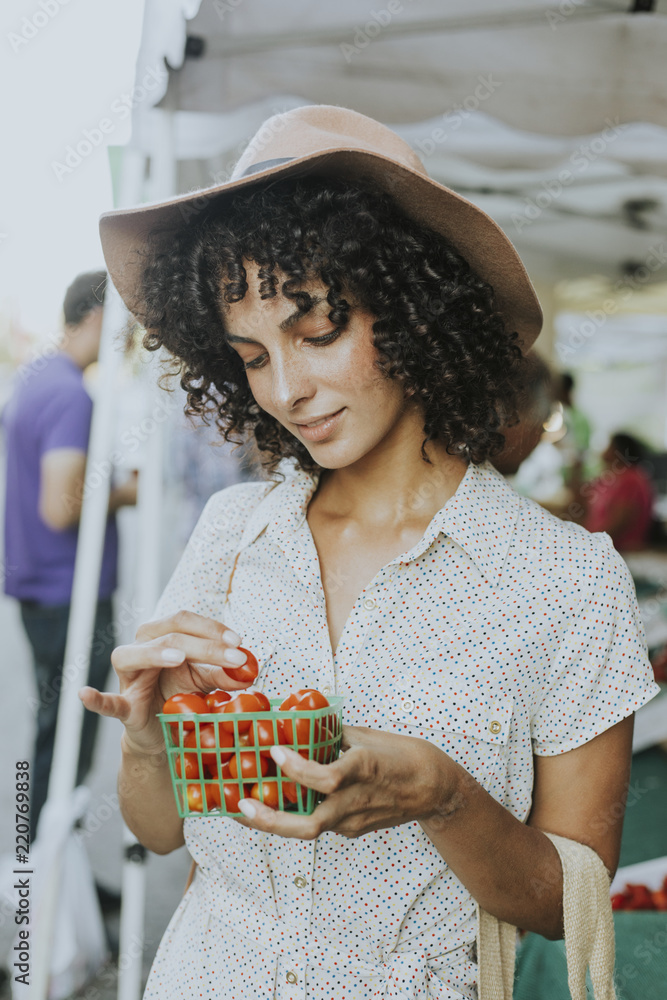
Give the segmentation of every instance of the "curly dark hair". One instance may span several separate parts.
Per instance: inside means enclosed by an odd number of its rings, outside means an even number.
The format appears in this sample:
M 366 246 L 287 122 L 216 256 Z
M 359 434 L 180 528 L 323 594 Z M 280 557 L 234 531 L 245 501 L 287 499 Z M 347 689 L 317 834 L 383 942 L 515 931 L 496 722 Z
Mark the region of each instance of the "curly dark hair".
M 261 298 L 274 298 L 281 274 L 280 292 L 304 313 L 311 307 L 311 295 L 300 290 L 306 281 L 318 278 L 328 287 L 329 319 L 338 326 L 348 322 L 350 309 L 359 304 L 377 318 L 372 327 L 378 368 L 387 378 L 401 380 L 406 396 L 420 400 L 424 416 L 421 456 L 429 461 L 423 445 L 434 438 L 445 443 L 449 452 L 479 463 L 499 452 L 505 442 L 499 428 L 516 419 L 516 388 L 521 356 L 516 333 L 506 330 L 491 287 L 472 271 L 465 260 L 444 237 L 404 215 L 391 197 L 369 179 L 305 175 L 246 188 L 236 194 L 206 201 L 198 216 L 174 230 L 152 229 L 143 252 L 142 311 L 135 314 L 147 330 L 143 346 L 152 351 L 164 346 L 173 357 L 168 375 L 180 375 L 180 385 L 187 393 L 186 414 L 213 417 L 225 440 L 240 443 L 255 439 L 262 466 L 271 476 L 282 458 L 292 458 L 309 473 L 320 469 L 304 445 L 254 401 L 239 355 L 225 342 L 224 304 L 242 300 L 248 288 L 243 259 L 257 263 Z

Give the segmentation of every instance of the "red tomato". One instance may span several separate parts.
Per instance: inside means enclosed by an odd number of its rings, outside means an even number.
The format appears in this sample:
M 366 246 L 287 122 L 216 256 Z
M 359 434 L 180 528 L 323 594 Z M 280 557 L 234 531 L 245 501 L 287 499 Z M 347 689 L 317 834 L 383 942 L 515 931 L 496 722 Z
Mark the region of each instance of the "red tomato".
M 163 706 L 163 713 L 170 714 L 176 713 L 189 714 L 205 713 L 207 710 L 206 700 L 201 695 L 192 693 L 179 693 L 174 695 L 165 702 Z M 194 721 L 183 720 L 183 728 L 186 730 L 192 730 L 196 727 Z M 176 739 L 178 736 L 178 724 L 174 723 L 171 727 Z
M 225 808 L 228 813 L 239 813 L 238 803 L 240 798 L 245 797 L 245 793 L 242 787 L 240 788 L 237 782 L 228 781 L 223 784 L 223 789 Z
M 314 749 L 314 759 L 320 763 L 325 764 L 334 759 L 335 752 L 332 746 L 321 746 Z M 333 735 L 330 729 L 323 727 L 320 734 L 320 740 L 321 742 L 333 740 Z
M 278 785 L 277 781 L 266 782 L 266 781 L 253 784 L 250 794 L 250 797 L 254 798 L 271 808 L 276 809 L 279 807 L 279 798 Z
M 287 718 L 283 720 L 283 726 L 286 743 L 297 746 L 303 750 L 303 755 L 307 757 L 310 743 L 310 719 L 295 719 Z M 313 735 L 314 742 L 318 742 L 320 737 L 320 724 L 319 720 L 313 720 Z
M 305 806 L 307 791 L 299 784 L 295 782 L 283 780 L 282 784 L 283 796 L 284 800 L 293 804 L 300 803 L 304 808 Z
M 311 711 L 330 706 L 325 696 L 315 689 L 302 689 L 287 698 L 280 707 L 281 710 L 302 711 Z M 310 719 L 296 719 L 286 718 L 283 722 L 286 742 L 304 748 L 310 744 Z M 316 743 L 320 740 L 320 721 L 314 719 L 313 730 L 313 738 Z
M 618 910 L 622 910 L 626 908 L 627 898 L 625 893 L 618 893 L 611 896 L 611 906 L 614 911 Z
M 203 800 L 200 784 L 192 784 L 187 786 L 187 799 L 189 810 L 196 812 L 203 812 Z M 216 783 L 210 783 L 206 782 L 205 787 L 206 806 L 208 810 L 217 808 L 221 805 L 220 790 Z
M 661 911 L 667 911 L 667 893 L 664 889 L 660 889 L 651 893 L 655 909 Z
M 267 748 L 260 751 L 261 756 L 270 756 L 270 747 L 285 742 L 284 728 L 276 721 L 276 732 L 274 735 L 274 721 L 270 719 L 255 720 L 248 731 L 248 745 L 265 747 Z
M 232 756 L 233 750 L 224 750 L 218 751 L 216 744 L 216 724 L 206 724 L 199 727 L 199 745 L 202 751 L 202 762 L 210 767 L 216 768 L 218 755 L 224 760 Z M 234 744 L 234 735 L 223 729 L 221 724 L 217 724 L 219 747 L 224 748 L 232 748 Z M 184 746 L 191 748 L 197 747 L 197 731 L 188 733 L 184 741 Z
M 209 712 L 219 712 L 223 710 L 224 706 L 231 698 L 230 692 L 218 689 L 208 693 L 205 698 L 207 708 Z
M 636 910 L 654 909 L 654 905 L 651 893 L 645 885 L 641 884 L 628 884 L 626 887 L 626 894 L 630 897 L 625 909 Z
M 252 683 L 258 675 L 258 663 L 254 655 L 248 650 L 239 646 L 239 651 L 245 653 L 247 658 L 245 663 L 238 667 L 232 667 L 225 665 L 223 669 L 234 681 Z
M 263 710 L 270 711 L 271 709 L 271 705 L 270 701 L 266 695 L 262 692 L 255 689 L 249 689 L 247 693 L 251 694 L 257 699 Z
M 328 707 L 329 703 L 326 697 L 318 691 L 314 689 L 302 689 L 297 692 L 297 700 L 293 707 L 297 710 L 306 710 L 310 711 L 322 708 Z
M 182 756 L 179 754 L 176 759 L 175 770 L 178 777 L 189 780 L 200 777 L 200 773 L 198 759 L 196 754 L 187 753 Z M 182 767 L 181 762 L 182 758 L 184 761 L 184 766 Z
M 223 714 L 234 712 L 235 713 L 251 713 L 266 711 L 262 701 L 258 698 L 256 694 L 241 692 L 231 699 L 223 708 Z M 239 733 L 245 732 L 250 728 L 252 720 L 248 720 L 238 719 L 237 724 Z M 221 721 L 221 726 L 230 733 L 234 734 L 234 721 Z
M 256 779 L 260 774 L 263 776 L 267 775 L 269 771 L 269 761 L 264 757 L 259 755 L 259 774 L 256 755 L 254 751 L 248 751 L 240 753 L 229 761 L 229 772 L 232 778 L 238 778 L 240 769 L 242 780 Z

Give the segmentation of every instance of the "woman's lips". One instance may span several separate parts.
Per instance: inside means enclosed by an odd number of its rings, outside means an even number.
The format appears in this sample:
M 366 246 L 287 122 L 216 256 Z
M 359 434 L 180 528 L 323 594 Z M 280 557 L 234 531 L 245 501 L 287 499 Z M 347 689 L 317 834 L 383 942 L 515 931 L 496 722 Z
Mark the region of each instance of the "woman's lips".
M 310 426 L 303 424 L 296 424 L 302 436 L 308 440 L 315 441 L 319 441 L 329 436 L 338 425 L 340 421 L 345 408 L 343 408 L 315 426 Z

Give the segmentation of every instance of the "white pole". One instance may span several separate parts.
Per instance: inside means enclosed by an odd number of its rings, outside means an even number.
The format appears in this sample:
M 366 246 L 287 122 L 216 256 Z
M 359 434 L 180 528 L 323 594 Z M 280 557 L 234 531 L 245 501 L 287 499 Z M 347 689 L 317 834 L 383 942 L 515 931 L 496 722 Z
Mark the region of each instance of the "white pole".
M 138 607 L 145 609 L 146 618 L 151 614 L 158 600 L 161 562 L 163 424 L 164 400 L 159 400 L 161 406 L 146 407 L 153 416 L 154 424 L 139 478 L 137 500 L 137 576 L 135 593 Z M 118 1000 L 138 1000 L 141 994 L 144 945 L 145 899 L 145 850 L 128 828 L 124 827 L 124 860 L 122 872 L 121 916 L 119 937 Z M 147 392 L 148 401 L 155 401 L 159 391 L 154 377 Z M 155 375 L 155 364 L 148 366 L 148 380 Z
M 108 507 L 110 467 L 109 457 L 113 447 L 114 414 L 117 378 L 122 356 L 115 346 L 114 338 L 126 319 L 126 309 L 110 279 L 106 287 L 99 361 L 100 379 L 92 417 L 84 492 L 78 536 L 72 595 L 52 766 L 45 812 L 49 806 L 60 815 L 71 810 L 72 794 L 75 786 L 83 715 L 83 707 L 77 691 L 86 683 L 95 618 Z M 30 1000 L 47 1000 L 52 941 L 62 862 L 58 854 L 48 871 L 35 871 L 40 902 L 32 926 L 33 965 Z M 38 835 L 48 836 L 40 815 Z
M 139 477 L 137 500 L 137 534 L 138 538 L 136 596 L 138 606 L 144 609 L 147 616 L 152 613 L 159 597 L 161 573 L 164 423 L 168 413 L 164 392 L 157 386 L 157 364 L 153 363 L 146 369 L 147 397 L 149 402 L 150 438 Z M 144 944 L 145 880 L 145 851 L 126 827 L 124 833 L 124 854 L 119 951 L 118 1000 L 138 1000 L 141 991 Z M 174 153 L 173 118 L 171 110 L 151 109 L 147 112 L 153 118 L 155 147 L 152 152 L 149 200 L 165 199 L 176 191 L 176 163 Z

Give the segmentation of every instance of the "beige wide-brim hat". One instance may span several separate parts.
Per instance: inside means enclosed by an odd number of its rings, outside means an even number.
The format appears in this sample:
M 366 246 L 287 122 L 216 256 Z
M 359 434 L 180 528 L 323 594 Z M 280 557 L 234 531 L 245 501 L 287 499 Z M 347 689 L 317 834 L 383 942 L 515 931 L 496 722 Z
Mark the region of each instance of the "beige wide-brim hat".
M 474 271 L 494 288 L 497 303 L 509 330 L 517 332 L 524 352 L 536 340 L 542 325 L 542 311 L 520 257 L 511 242 L 495 222 L 471 202 L 431 178 L 414 150 L 388 127 L 351 109 L 330 105 L 307 105 L 268 118 L 260 127 L 237 162 L 229 181 L 162 201 L 104 213 L 99 222 L 103 254 L 112 280 L 130 312 L 141 315 L 142 300 L 141 277 L 144 264 L 136 251 L 145 248 L 149 231 L 158 225 L 165 235 L 202 218 L 207 208 L 214 206 L 217 214 L 224 209 L 224 200 L 242 189 L 291 175 L 312 174 L 354 178 L 368 177 L 389 194 L 405 214 L 446 237 L 456 247 Z

